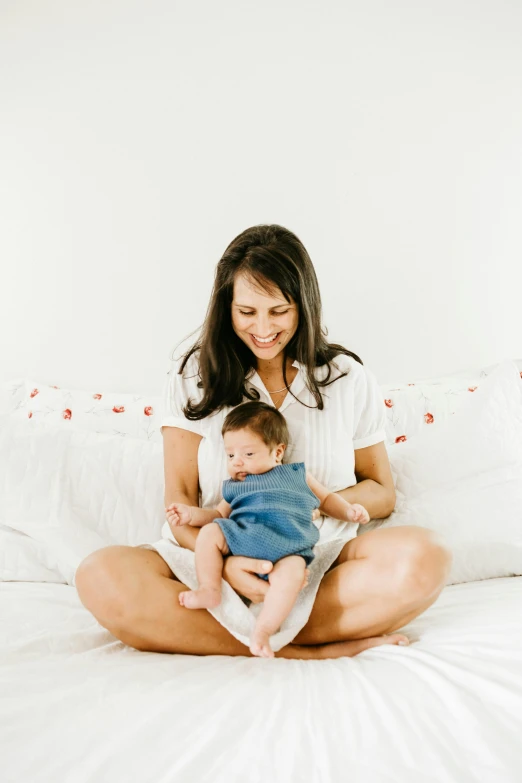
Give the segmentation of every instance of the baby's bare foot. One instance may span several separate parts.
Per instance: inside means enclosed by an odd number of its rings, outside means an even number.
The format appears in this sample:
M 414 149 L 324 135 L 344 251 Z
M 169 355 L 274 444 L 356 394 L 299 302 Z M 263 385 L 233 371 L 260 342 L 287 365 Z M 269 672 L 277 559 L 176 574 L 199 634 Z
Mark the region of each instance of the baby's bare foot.
M 274 653 L 270 645 L 270 634 L 260 629 L 255 629 L 251 639 L 250 648 L 250 652 L 255 656 L 269 658 L 274 658 Z
M 179 594 L 179 601 L 181 605 L 191 609 L 204 608 L 215 608 L 221 603 L 221 589 L 209 588 L 202 587 L 194 591 L 184 591 Z

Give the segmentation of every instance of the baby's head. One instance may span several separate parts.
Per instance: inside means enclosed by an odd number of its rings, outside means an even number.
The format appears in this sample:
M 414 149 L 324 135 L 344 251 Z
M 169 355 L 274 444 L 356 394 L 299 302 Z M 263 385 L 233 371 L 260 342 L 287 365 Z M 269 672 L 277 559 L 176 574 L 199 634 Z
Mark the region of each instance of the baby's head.
M 229 474 L 233 479 L 243 481 L 248 474 L 262 474 L 282 463 L 283 455 L 289 441 L 289 435 L 286 422 L 282 414 L 274 407 L 259 401 L 251 401 L 235 407 L 225 418 L 222 430 Z

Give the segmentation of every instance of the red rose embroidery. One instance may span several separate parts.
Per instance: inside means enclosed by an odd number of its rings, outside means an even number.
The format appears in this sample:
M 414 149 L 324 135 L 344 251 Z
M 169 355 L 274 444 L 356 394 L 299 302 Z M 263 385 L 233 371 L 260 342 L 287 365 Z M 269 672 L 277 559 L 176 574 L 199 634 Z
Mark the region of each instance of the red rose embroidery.
M 33 415 L 32 411 L 29 411 L 28 414 L 28 418 L 31 418 Z
M 389 408 L 393 407 L 394 403 L 393 402 L 391 399 L 385 399 L 384 401 L 386 406 Z
M 63 418 L 66 419 L 71 419 L 72 413 L 70 409 L 65 409 L 63 412 Z
M 39 392 L 39 390 L 35 388 L 35 390 L 34 388 L 30 394 L 30 398 L 34 398 Z
M 522 379 L 522 372 L 520 372 L 520 376 Z
M 93 398 L 97 400 L 100 400 L 102 398 L 102 394 L 96 393 L 97 394 L 93 394 Z
M 416 384 L 412 383 L 408 383 L 407 386 L 413 386 Z
M 51 386 L 51 388 L 58 389 L 60 388 L 57 386 Z
M 152 416 L 153 414 L 153 408 L 150 406 L 148 406 L 144 408 L 144 414 L 147 416 Z
M 121 413 L 125 411 L 125 410 L 124 406 L 114 406 L 112 410 L 113 412 L 117 413 Z
M 425 422 L 426 424 L 430 424 L 433 423 L 434 419 L 433 415 L 431 413 L 427 412 L 424 416 Z
M 396 437 L 395 442 L 395 443 L 404 442 L 407 440 L 406 436 L 404 435 L 403 435 Z
M 473 387 L 468 387 L 468 391 L 473 392 L 479 387 L 475 386 Z

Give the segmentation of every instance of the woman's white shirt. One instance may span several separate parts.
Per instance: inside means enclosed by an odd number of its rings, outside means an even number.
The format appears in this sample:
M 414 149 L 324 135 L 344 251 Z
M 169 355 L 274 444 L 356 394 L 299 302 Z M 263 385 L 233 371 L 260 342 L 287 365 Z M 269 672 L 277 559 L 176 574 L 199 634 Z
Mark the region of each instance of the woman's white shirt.
M 316 401 L 305 385 L 305 368 L 295 360 L 293 365 L 298 371 L 279 410 L 285 417 L 291 438 L 284 457 L 284 463 L 304 462 L 308 471 L 320 482 L 334 492 L 357 484 L 354 470 L 356 449 L 364 448 L 385 440 L 385 404 L 380 388 L 373 373 L 350 356 L 340 354 L 331 362 L 333 379 L 343 372 L 349 373 L 328 386 L 320 388 L 324 403 L 324 410 L 318 410 Z M 222 482 L 229 477 L 221 430 L 224 419 L 233 406 L 224 408 L 200 421 L 187 420 L 182 411 L 188 400 L 199 401 L 203 392 L 198 387 L 198 362 L 194 353 L 184 369 L 183 376 L 178 374 L 181 358 L 172 361 L 163 395 L 164 407 L 160 427 L 179 427 L 202 435 L 198 451 L 198 461 L 200 492 L 200 506 L 208 508 L 215 507 L 222 498 Z M 323 517 L 316 521 L 322 541 L 334 538 L 351 528 L 355 537 L 359 525 Z M 270 405 L 275 405 L 257 372 L 251 372 L 246 381 L 250 389 L 254 387 L 260 392 L 260 399 Z M 327 376 L 327 367 L 322 367 L 315 370 L 317 380 Z M 161 534 L 172 539 L 167 523 Z M 292 395 L 306 404 L 301 404 Z

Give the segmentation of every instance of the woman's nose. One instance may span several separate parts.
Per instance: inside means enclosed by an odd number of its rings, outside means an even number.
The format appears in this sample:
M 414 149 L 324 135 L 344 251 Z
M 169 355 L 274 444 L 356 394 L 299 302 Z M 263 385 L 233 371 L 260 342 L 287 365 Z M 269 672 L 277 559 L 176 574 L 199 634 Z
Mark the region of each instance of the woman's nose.
M 266 318 L 260 318 L 256 323 L 255 329 L 258 330 L 254 332 L 255 335 L 264 339 L 270 336 L 273 332 L 270 331 L 272 327 L 271 328 L 270 322 L 268 317 Z

